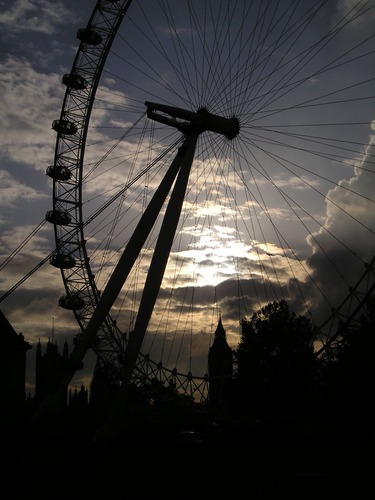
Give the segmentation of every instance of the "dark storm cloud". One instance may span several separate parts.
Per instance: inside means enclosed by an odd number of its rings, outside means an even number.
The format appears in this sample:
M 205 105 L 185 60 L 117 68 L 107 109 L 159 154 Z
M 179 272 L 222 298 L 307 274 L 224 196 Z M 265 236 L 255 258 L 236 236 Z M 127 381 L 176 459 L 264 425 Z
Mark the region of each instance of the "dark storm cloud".
M 339 303 L 349 292 L 349 288 L 355 285 L 366 270 L 366 266 L 375 255 L 375 221 L 374 198 L 375 188 L 374 137 L 371 135 L 369 144 L 362 159 L 358 163 L 352 178 L 340 182 L 338 186 L 327 193 L 326 212 L 326 220 L 324 225 L 318 232 L 313 234 L 307 239 L 312 248 L 312 253 L 307 262 L 311 270 L 311 274 L 315 281 L 335 303 Z

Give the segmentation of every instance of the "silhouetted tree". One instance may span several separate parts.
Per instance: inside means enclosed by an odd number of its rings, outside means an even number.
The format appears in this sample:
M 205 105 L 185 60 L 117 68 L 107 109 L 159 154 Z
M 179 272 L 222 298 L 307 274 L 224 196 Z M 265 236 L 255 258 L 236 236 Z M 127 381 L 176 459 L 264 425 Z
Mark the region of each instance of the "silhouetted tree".
M 342 331 L 341 338 L 332 348 L 323 373 L 323 390 L 321 406 L 322 410 L 321 415 L 325 414 L 331 429 L 334 429 L 340 439 L 367 439 L 371 434 L 373 442 L 375 426 L 374 420 L 375 414 L 375 365 L 374 361 L 375 343 L 375 300 L 373 298 L 368 300 L 358 323 L 352 325 Z
M 288 303 L 283 300 L 270 303 L 253 314 L 251 319 L 243 318 L 241 322 L 242 332 L 240 342 L 235 353 L 237 364 L 237 392 L 242 410 L 264 420 L 273 420 L 289 418 L 293 418 L 297 415 L 306 414 L 311 406 L 313 393 L 316 381 L 316 361 L 313 348 L 314 328 L 311 322 L 306 318 L 289 311 Z

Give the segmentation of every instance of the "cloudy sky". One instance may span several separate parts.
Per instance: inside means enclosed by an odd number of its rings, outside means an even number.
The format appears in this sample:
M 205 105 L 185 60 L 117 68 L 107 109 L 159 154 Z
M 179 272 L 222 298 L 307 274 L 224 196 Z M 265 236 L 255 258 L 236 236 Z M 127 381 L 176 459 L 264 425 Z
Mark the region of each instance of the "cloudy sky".
M 173 3 L 134 0 L 108 54 L 93 106 L 85 150 L 82 189 L 86 245 L 97 288 L 103 291 L 114 265 L 177 151 L 181 132 L 172 125 L 147 119 L 145 101 L 165 104 L 193 111 L 203 108 L 215 115 L 239 119 L 240 133 L 232 140 L 208 129 L 199 136 L 178 230 L 171 251 L 168 266 L 145 343 L 164 364 L 175 349 L 181 370 L 204 369 L 206 356 L 220 312 L 230 345 L 236 346 L 240 335 L 239 321 L 272 300 L 287 299 L 295 312 L 309 315 L 318 326 L 329 316 L 331 309 L 339 306 L 360 279 L 375 253 L 374 221 L 375 7 L 371 0 L 335 0 L 271 2 L 207 2 Z M 55 248 L 53 225 L 44 220 L 53 203 L 53 182 L 45 170 L 55 162 L 55 154 L 70 148 L 69 139 L 58 143 L 52 125 L 63 109 L 71 111 L 74 96 L 64 100 L 67 87 L 60 82 L 63 75 L 71 72 L 80 45 L 75 33 L 87 25 L 96 1 L 18 0 L 0 2 L 1 165 L 0 170 L 1 309 L 16 329 L 32 344 L 53 337 L 61 347 L 66 337 L 70 342 L 79 329 L 73 314 L 57 305 L 65 291 L 60 271 L 47 263 L 32 272 Z M 161 223 L 160 216 L 111 312 L 123 332 L 131 331 Z M 27 383 L 30 388 L 35 380 L 29 367 Z M 86 370 L 76 380 L 87 382 Z M 28 354 L 31 367 L 35 348 Z

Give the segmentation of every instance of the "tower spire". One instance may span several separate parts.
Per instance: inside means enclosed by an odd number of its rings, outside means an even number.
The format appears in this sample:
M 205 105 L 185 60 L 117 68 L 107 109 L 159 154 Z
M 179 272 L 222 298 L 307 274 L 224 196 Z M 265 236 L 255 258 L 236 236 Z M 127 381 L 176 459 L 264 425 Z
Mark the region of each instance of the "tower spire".
M 232 351 L 226 340 L 226 333 L 222 323 L 221 314 L 220 313 L 216 330 L 215 331 L 214 340 L 209 350 L 208 359 L 209 376 L 210 380 L 209 397 L 210 401 L 213 406 L 221 405 L 224 401 L 229 388 L 233 370 L 233 356 Z

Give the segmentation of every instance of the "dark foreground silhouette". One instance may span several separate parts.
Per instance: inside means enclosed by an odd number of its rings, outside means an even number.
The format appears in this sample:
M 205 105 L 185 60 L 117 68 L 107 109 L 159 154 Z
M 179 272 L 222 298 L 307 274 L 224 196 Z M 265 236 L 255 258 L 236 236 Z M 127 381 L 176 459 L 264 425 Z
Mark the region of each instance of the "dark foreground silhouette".
M 373 360 L 374 344 L 374 316 L 372 308 L 357 330 L 347 332 L 340 345 L 325 358 L 316 360 L 310 348 L 313 331 L 305 321 L 290 314 L 284 303 L 270 305 L 242 324 L 243 334 L 237 350 L 233 353 L 236 370 L 229 384 L 223 385 L 223 393 L 215 392 L 215 403 L 206 406 L 190 404 L 172 405 L 168 402 L 156 401 L 151 406 L 138 394 L 131 394 L 128 407 L 115 433 L 110 436 L 101 432 L 106 421 L 108 407 L 93 410 L 89 405 L 65 407 L 60 413 L 35 420 L 35 407 L 27 407 L 11 412 L 2 411 L 0 438 L 0 469 L 3 488 L 8 487 L 14 496 L 18 492 L 44 492 L 55 498 L 100 493 L 128 494 L 137 487 L 140 494 L 169 494 L 177 488 L 178 493 L 200 495 L 203 491 L 211 493 L 246 494 L 254 498 L 273 498 L 277 494 L 287 493 L 289 498 L 372 498 L 373 453 L 375 443 L 374 391 L 375 373 Z

